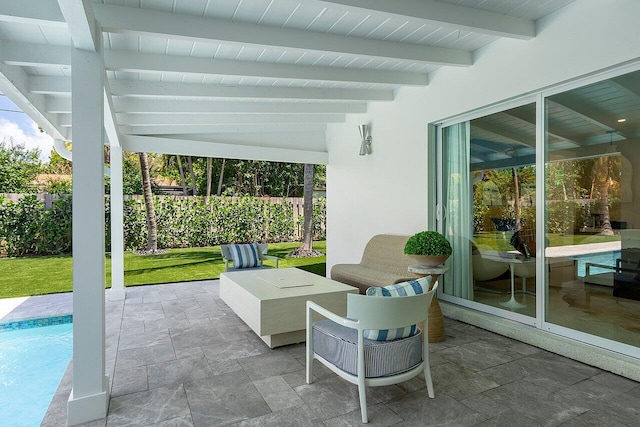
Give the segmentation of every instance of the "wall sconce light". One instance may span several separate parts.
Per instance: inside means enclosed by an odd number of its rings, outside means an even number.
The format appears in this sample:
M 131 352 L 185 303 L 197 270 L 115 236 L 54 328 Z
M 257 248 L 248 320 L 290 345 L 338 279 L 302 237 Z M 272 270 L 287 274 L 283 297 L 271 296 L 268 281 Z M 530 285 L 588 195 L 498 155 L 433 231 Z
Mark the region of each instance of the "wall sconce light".
M 372 153 L 372 138 L 370 134 L 370 125 L 364 124 L 358 126 L 360 134 L 362 140 L 359 155 L 361 156 L 368 155 Z

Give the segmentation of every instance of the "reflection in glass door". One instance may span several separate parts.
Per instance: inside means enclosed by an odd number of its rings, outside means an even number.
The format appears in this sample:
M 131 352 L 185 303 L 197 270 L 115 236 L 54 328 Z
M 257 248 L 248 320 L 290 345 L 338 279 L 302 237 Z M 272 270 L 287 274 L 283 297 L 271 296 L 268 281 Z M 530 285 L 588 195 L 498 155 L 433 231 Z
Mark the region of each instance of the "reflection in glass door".
M 548 296 L 546 322 L 636 347 L 640 345 L 640 233 L 640 77 L 637 71 L 548 96 L 545 102 L 545 117 L 547 128 L 545 150 L 546 212 L 545 233 L 550 243 L 546 253 L 550 273 L 546 285 Z
M 535 103 L 514 108 L 441 128 L 442 167 L 441 180 L 443 213 L 441 230 L 452 244 L 453 253 L 449 260 L 450 270 L 445 276 L 443 290 L 444 294 L 532 317 L 536 314 L 536 296 L 535 185 L 535 165 L 536 125 Z

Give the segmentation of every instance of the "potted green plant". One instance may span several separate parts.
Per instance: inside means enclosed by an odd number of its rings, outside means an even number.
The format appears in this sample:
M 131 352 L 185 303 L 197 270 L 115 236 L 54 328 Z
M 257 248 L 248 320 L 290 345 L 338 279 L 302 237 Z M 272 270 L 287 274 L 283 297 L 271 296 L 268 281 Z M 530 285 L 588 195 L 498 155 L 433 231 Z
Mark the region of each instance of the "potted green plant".
M 421 231 L 410 237 L 407 241 L 404 249 L 404 253 L 412 257 L 418 266 L 423 267 L 434 267 L 443 264 L 452 253 L 452 248 L 448 240 L 441 234 L 435 231 Z

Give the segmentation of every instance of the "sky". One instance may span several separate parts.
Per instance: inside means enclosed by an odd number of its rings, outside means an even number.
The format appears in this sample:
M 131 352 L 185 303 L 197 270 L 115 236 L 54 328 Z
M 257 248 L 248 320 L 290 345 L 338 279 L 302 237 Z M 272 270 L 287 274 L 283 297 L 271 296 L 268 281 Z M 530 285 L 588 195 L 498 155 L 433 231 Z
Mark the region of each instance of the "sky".
M 40 159 L 44 162 L 48 162 L 53 145 L 53 138 L 46 134 L 39 131 L 38 126 L 28 115 L 23 112 L 5 95 L 0 95 L 0 141 L 10 142 L 12 138 L 14 144 L 24 144 L 28 150 L 36 148 L 40 150 Z

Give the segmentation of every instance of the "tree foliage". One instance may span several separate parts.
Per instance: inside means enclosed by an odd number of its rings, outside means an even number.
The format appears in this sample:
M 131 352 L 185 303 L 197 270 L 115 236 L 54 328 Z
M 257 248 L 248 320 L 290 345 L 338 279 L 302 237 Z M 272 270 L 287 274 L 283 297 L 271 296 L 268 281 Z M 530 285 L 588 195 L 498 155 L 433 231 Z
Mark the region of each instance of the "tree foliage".
M 52 149 L 50 155 L 48 164 L 43 165 L 43 172 L 49 174 L 66 175 L 70 175 L 72 172 L 72 162 L 66 159 L 59 155 L 55 149 Z
M 150 171 L 152 179 L 166 178 L 187 187 L 194 187 L 193 178 L 195 178 L 195 189 L 194 194 L 207 195 L 208 186 L 212 188 L 211 192 L 219 195 L 238 196 L 303 197 L 304 165 L 293 163 L 272 162 L 248 160 L 196 157 L 191 157 L 191 168 L 185 156 L 168 155 L 156 156 L 149 154 L 151 167 Z M 314 188 L 324 188 L 326 170 L 323 165 L 315 166 Z M 136 192 L 125 194 L 141 194 L 141 187 L 135 185 Z
M 9 256 L 48 255 L 52 255 L 71 252 L 71 222 L 72 209 L 71 198 L 62 198 L 55 201 L 52 209 L 45 209 L 44 204 L 36 199 L 36 195 L 29 195 L 14 203 L 0 198 L 0 252 L 4 252 Z
M 16 144 L 11 141 L 2 141 L 0 144 L 0 193 L 30 193 L 36 191 L 32 183 L 41 169 L 41 164 L 39 158 L 39 150 L 35 149 L 29 150 L 22 144 Z
M 246 196 L 240 197 L 191 197 L 180 199 L 169 196 L 153 196 L 158 228 L 157 236 L 159 249 L 173 248 L 214 246 L 224 243 L 244 243 L 254 241 L 283 242 L 295 240 L 295 227 L 292 204 L 285 199 L 273 204 L 269 199 Z M 0 252 L 12 256 L 47 255 L 71 252 L 71 198 L 63 198 L 56 201 L 52 210 L 46 210 L 43 203 L 38 201 L 35 196 L 27 196 L 16 202 L 0 198 Z M 125 250 L 144 250 L 147 245 L 147 228 L 144 201 L 131 198 L 124 201 L 124 228 Z M 326 240 L 326 202 L 324 198 L 316 198 L 313 204 L 314 240 Z M 109 197 L 105 199 L 105 236 L 106 250 L 110 251 L 110 208 Z

